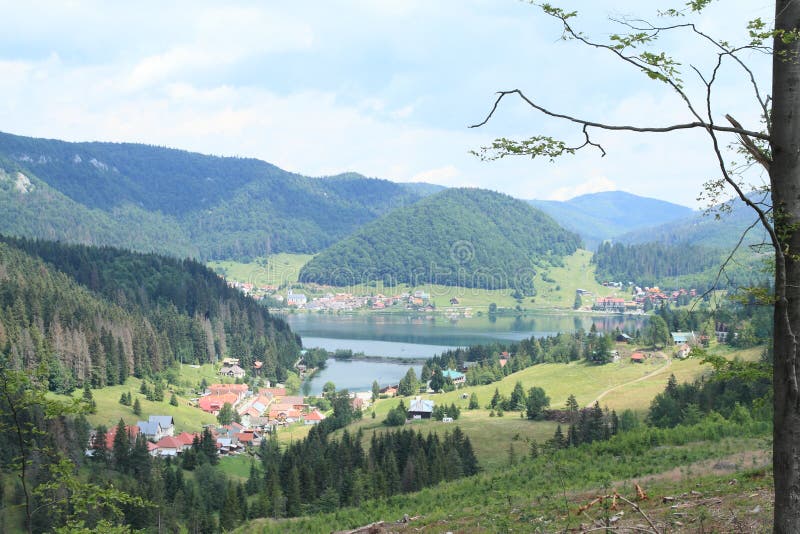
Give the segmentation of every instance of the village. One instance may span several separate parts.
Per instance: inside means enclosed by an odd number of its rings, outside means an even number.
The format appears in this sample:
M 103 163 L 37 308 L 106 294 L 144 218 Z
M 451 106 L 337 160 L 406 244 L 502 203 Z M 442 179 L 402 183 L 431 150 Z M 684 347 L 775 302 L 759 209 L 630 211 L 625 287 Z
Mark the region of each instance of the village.
M 252 388 L 243 382 L 246 372 L 235 358 L 225 358 L 218 373 L 221 378 L 235 379 L 235 383 L 216 383 L 207 385 L 201 396 L 191 400 L 193 408 L 217 417 L 219 424 L 205 425 L 203 432 L 176 432 L 176 423 L 172 415 L 153 415 L 132 425 L 125 425 L 125 430 L 132 444 L 141 436 L 146 440 L 148 455 L 155 457 L 177 457 L 199 443 L 205 432 L 213 439 L 219 457 L 238 455 L 260 446 L 263 439 L 283 428 L 299 425 L 308 426 L 317 425 L 326 419 L 325 410 L 311 403 L 321 398 L 291 395 L 283 385 L 272 386 L 267 379 L 265 387 Z M 96 430 L 91 431 L 86 456 L 93 456 L 99 447 L 112 450 L 118 427 L 112 425 L 104 434 L 104 440 Z M 410 402 L 408 420 L 430 419 L 434 412 L 435 402 L 418 396 Z M 365 412 L 376 398 L 375 392 L 348 392 L 352 411 Z M 465 383 L 465 373 L 448 370 L 442 374 L 458 387 Z M 380 398 L 389 398 L 398 395 L 398 385 L 389 385 L 376 392 Z M 252 372 L 256 375 L 260 362 L 255 362 Z M 428 387 L 424 387 L 426 393 L 435 393 Z M 445 418 L 444 422 L 451 422 L 453 418 Z
M 269 285 L 257 286 L 251 283 L 228 280 L 228 285 L 241 291 L 257 300 L 262 301 L 269 298 L 277 305 L 300 310 L 331 312 L 351 312 L 359 310 L 370 310 L 379 311 L 391 309 L 397 309 L 405 311 L 412 311 L 431 312 L 436 310 L 436 306 L 432 303 L 430 294 L 423 290 L 416 290 L 412 292 L 405 292 L 390 296 L 381 293 L 366 295 L 356 295 L 346 292 L 331 293 L 328 286 L 319 286 L 315 284 L 308 284 L 309 289 L 315 292 L 323 292 L 322 296 L 310 297 L 304 293 L 290 288 L 285 295 L 279 294 L 279 286 Z M 473 311 L 469 308 L 447 308 L 448 315 L 454 313 L 469 317 Z M 452 297 L 449 302 L 452 307 L 460 307 L 460 302 L 457 297 Z
M 687 304 L 698 295 L 696 290 L 680 288 L 675 290 L 663 290 L 658 287 L 647 287 L 643 288 L 631 285 L 631 300 L 616 296 L 602 297 L 596 298 L 591 306 L 591 311 L 600 311 L 608 313 L 643 313 L 665 304 L 682 305 Z M 591 293 L 582 289 L 576 289 L 576 295 L 581 298 L 586 297 L 592 297 Z M 617 287 L 622 288 L 622 283 L 606 282 L 602 285 L 609 287 Z

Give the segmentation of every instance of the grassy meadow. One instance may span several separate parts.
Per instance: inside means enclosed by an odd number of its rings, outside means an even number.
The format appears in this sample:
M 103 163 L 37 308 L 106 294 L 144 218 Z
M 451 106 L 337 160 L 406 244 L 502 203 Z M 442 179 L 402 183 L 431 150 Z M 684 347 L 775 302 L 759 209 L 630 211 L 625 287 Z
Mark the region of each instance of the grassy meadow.
M 659 354 L 648 358 L 643 364 L 633 363 L 624 357 L 618 362 L 599 366 L 580 361 L 567 364 L 539 364 L 512 374 L 493 384 L 468 387 L 441 394 L 421 395 L 438 403 L 448 405 L 453 403 L 461 409 L 461 417 L 453 423 L 444 423 L 431 420 L 417 420 L 406 424 L 426 435 L 428 431 L 445 432 L 457 424 L 469 437 L 482 468 L 490 470 L 506 465 L 512 446 L 516 454 L 524 454 L 528 449 L 530 439 L 541 443 L 552 437 L 556 427 L 555 423 L 544 421 L 530 421 L 521 417 L 519 412 L 505 412 L 502 417 L 493 416 L 487 407 L 496 389 L 508 398 L 518 380 L 526 391 L 533 386 L 542 387 L 550 398 L 552 408 L 563 408 L 569 395 L 573 394 L 581 406 L 592 405 L 598 398 L 601 406 L 621 412 L 629 408 L 644 419 L 652 399 L 664 390 L 670 374 L 675 374 L 680 383 L 692 381 L 710 370 L 697 359 L 676 360 Z M 364 433 L 363 441 L 366 447 L 373 433 L 389 430 L 382 423 L 391 408 L 398 404 L 399 398 L 378 399 L 373 407 L 366 410 L 362 420 L 347 428 L 351 433 L 361 429 Z M 722 350 L 727 356 L 750 360 L 757 359 L 760 349 L 749 349 L 737 352 Z M 467 410 L 469 394 L 476 392 L 481 409 Z M 629 354 L 631 349 L 619 344 L 620 353 Z M 403 401 L 407 407 L 413 397 L 404 397 Z M 285 440 L 288 429 L 278 435 Z
M 513 289 L 489 290 L 427 284 L 416 286 L 401 284 L 387 288 L 379 281 L 347 287 L 309 286 L 297 283 L 299 271 L 313 256 L 298 254 L 277 254 L 270 257 L 268 263 L 261 257 L 249 263 L 222 261 L 209 262 L 209 267 L 223 274 L 227 279 L 260 285 L 274 285 L 285 288 L 290 285 L 300 288 L 310 296 L 320 296 L 327 292 L 346 292 L 358 295 L 382 294 L 391 295 L 421 289 L 430 294 L 432 303 L 440 310 L 449 308 L 451 298 L 458 298 L 460 307 L 469 307 L 476 311 L 485 311 L 493 302 L 500 308 L 514 309 L 518 305 L 524 309 L 571 309 L 574 303 L 576 288 L 586 289 L 596 296 L 608 296 L 620 292 L 614 288 L 604 287 L 595 280 L 595 268 L 591 262 L 592 252 L 580 249 L 566 258 L 562 267 L 537 268 L 535 284 L 538 294 L 534 297 L 526 297 L 520 302 L 512 297 Z

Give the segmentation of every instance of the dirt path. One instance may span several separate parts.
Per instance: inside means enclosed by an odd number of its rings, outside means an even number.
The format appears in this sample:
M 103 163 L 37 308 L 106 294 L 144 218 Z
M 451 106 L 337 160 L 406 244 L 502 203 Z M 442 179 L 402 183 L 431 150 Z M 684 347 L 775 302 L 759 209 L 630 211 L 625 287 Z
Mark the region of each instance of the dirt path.
M 596 399 L 587 404 L 587 407 L 591 407 L 609 393 L 618 389 L 640 381 L 646 380 L 663 372 L 670 367 L 672 360 L 671 358 L 667 358 L 666 364 L 653 372 L 631 381 L 619 384 L 602 392 Z

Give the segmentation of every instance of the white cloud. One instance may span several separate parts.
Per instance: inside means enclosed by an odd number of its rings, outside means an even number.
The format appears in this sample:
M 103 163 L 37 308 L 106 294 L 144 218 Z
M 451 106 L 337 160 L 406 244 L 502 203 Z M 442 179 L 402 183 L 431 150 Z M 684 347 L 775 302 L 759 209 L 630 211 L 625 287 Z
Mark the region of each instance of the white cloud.
M 603 176 L 597 177 L 573 186 L 563 187 L 554 190 L 547 199 L 564 201 L 581 195 L 606 191 L 613 191 L 618 189 L 617 184 Z
M 409 181 L 414 182 L 424 182 L 450 186 L 468 185 L 460 181 L 461 174 L 457 168 L 453 165 L 448 165 L 444 167 L 423 171 L 414 175 Z

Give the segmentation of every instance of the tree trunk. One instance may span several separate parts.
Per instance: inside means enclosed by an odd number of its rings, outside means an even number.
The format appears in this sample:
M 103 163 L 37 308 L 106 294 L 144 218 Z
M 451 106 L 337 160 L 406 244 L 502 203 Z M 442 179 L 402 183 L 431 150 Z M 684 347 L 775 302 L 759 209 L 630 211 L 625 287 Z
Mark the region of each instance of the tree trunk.
M 795 333 L 800 331 L 800 261 L 793 258 L 800 253 L 800 149 L 800 41 L 791 38 L 787 44 L 779 35 L 774 41 L 772 93 L 773 98 L 771 144 L 773 159 L 770 170 L 770 176 L 776 231 L 784 250 L 776 250 L 774 329 L 774 423 L 773 464 L 775 488 L 774 533 L 795 533 L 800 527 L 800 409 L 798 391 L 798 354 Z M 792 0 L 776 0 L 775 29 L 789 32 L 800 26 L 800 3 Z

